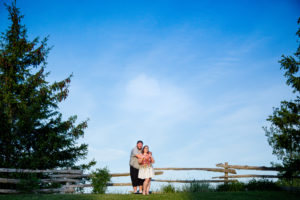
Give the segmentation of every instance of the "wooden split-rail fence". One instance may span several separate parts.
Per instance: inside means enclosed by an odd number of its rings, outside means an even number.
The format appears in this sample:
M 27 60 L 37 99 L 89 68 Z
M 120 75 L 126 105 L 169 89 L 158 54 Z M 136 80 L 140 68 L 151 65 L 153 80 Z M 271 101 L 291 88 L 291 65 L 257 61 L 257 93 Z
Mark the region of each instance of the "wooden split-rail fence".
M 238 178 L 281 178 L 276 175 L 260 175 L 256 174 L 238 175 L 237 174 L 236 170 L 278 171 L 279 171 L 279 168 L 260 166 L 234 165 L 229 165 L 228 162 L 223 163 L 217 164 L 216 165 L 217 168 L 155 168 L 155 175 L 162 175 L 165 170 L 198 170 L 224 173 L 223 176 L 212 177 L 212 180 L 171 180 L 153 179 L 152 181 L 158 182 L 179 183 L 205 182 L 218 183 L 220 182 L 225 183 L 232 182 L 236 182 Z M 50 178 L 39 180 L 43 183 L 58 183 L 62 184 L 62 188 L 48 189 L 38 189 L 33 192 L 56 193 L 71 193 L 75 192 L 75 188 L 93 187 L 89 184 L 82 183 L 82 180 L 88 178 L 92 176 L 91 174 L 83 174 L 83 170 L 40 170 L 18 169 L 0 168 L 0 175 L 4 173 L 41 173 L 45 175 Z M 0 184 L 17 184 L 21 183 L 21 179 L 0 178 Z M 19 193 L 20 191 L 13 189 L 0 189 L 0 193 Z M 110 173 L 111 177 L 115 177 L 130 176 L 130 173 Z M 131 183 L 108 183 L 107 186 L 131 186 Z

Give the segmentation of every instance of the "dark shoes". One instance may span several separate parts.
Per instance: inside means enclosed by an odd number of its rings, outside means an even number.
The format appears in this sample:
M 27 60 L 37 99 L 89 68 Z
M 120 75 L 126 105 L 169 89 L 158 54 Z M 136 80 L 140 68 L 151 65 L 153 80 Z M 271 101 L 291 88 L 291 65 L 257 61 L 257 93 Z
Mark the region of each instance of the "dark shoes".
M 138 191 L 133 194 L 141 194 L 143 193 Z M 150 194 L 153 192 L 149 191 L 149 195 Z

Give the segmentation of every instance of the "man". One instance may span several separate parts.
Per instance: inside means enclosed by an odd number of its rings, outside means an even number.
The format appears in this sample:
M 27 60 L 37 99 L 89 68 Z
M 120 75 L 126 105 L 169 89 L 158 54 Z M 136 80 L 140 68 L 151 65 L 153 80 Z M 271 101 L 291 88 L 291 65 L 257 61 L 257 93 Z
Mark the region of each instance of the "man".
M 140 139 L 138 142 L 137 140 L 137 145 L 132 149 L 130 157 L 130 163 L 129 161 L 130 167 L 130 173 L 132 184 L 134 191 L 135 194 L 142 193 L 142 188 L 144 180 L 145 179 L 140 179 L 138 178 L 139 168 L 138 158 L 141 157 L 141 153 L 140 155 L 143 145 L 143 143 Z M 137 192 L 137 187 L 139 187 L 139 192 Z

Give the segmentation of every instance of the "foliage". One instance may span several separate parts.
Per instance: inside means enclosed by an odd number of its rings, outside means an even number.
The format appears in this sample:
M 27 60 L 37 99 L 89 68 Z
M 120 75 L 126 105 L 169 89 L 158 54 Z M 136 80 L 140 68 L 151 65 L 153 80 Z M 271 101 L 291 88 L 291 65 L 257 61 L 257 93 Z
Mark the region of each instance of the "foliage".
M 199 192 L 205 192 L 212 191 L 213 189 L 209 183 L 207 182 L 195 182 L 197 181 L 190 183 L 183 186 L 182 188 L 182 192 L 192 193 Z
M 89 169 L 96 164 L 96 162 L 94 159 L 87 164 L 83 164 L 76 166 L 73 167 L 73 169 L 89 170 L 87 169 Z M 90 178 L 86 177 L 82 177 L 80 182 L 81 184 L 85 184 L 90 181 Z M 80 193 L 84 193 L 84 188 L 80 187 L 81 188 L 75 188 L 75 192 Z
M 274 182 L 270 181 L 266 179 L 256 180 L 257 179 L 253 179 L 246 183 L 238 182 L 226 183 L 218 185 L 216 190 L 219 191 L 228 191 L 232 192 L 243 191 L 277 191 L 281 190 L 278 184 Z
M 245 191 L 245 184 L 241 182 L 229 182 L 231 183 L 226 183 L 218 185 L 216 189 L 218 191 L 227 191 L 234 192 L 241 191 Z
M 109 183 L 111 179 L 111 174 L 110 176 L 109 171 L 106 166 L 105 168 L 101 169 L 96 169 L 96 171 L 92 172 L 92 177 L 91 179 L 92 181 L 93 191 L 91 192 L 99 194 L 104 194 L 107 188 L 107 184 Z
M 287 179 L 281 178 L 283 179 L 278 179 L 277 184 L 281 186 L 295 187 L 299 187 L 300 189 L 300 178 Z
M 281 64 L 281 68 L 285 71 L 284 75 L 287 79 L 286 83 L 293 88 L 293 91 L 296 95 L 296 99 L 289 101 L 282 101 L 280 107 L 281 108 L 273 108 L 273 114 L 267 120 L 272 123 L 270 127 L 264 127 L 265 132 L 268 139 L 269 144 L 273 147 L 273 154 L 277 155 L 278 159 L 282 160 L 283 169 L 281 173 L 287 178 L 300 174 L 300 96 L 299 98 L 300 86 L 299 68 L 300 60 L 300 44 L 294 56 L 282 56 L 282 59 L 278 62 Z M 296 34 L 300 39 L 300 27 Z M 297 23 L 300 24 L 300 17 Z
M 161 187 L 161 192 L 164 193 L 175 193 L 176 191 L 175 187 L 171 184 L 167 184 L 169 185 L 165 185 Z
M 46 175 L 39 173 L 16 173 L 12 175 L 10 175 L 14 178 L 20 180 L 20 181 L 17 185 L 16 183 L 16 188 L 19 192 L 24 193 L 29 193 L 33 192 L 38 193 L 38 190 L 42 188 L 44 189 L 53 188 L 58 188 L 62 186 L 61 183 L 52 183 L 50 182 L 48 183 L 40 181 L 43 179 L 47 179 L 51 178 L 47 175 Z
M 17 177 L 21 180 L 19 184 L 16 185 L 16 188 L 23 193 L 27 193 L 31 192 L 40 188 L 42 184 L 37 174 L 22 174 Z
M 274 182 L 270 181 L 266 179 L 257 180 L 253 179 L 249 181 L 246 186 L 247 190 L 252 191 L 276 191 L 280 190 L 280 187 Z
M 87 126 L 87 120 L 75 125 L 77 116 L 72 116 L 64 121 L 61 114 L 58 110 L 58 104 L 67 98 L 69 91 L 68 89 L 72 75 L 63 80 L 49 84 L 45 78 L 50 74 L 44 71 L 47 64 L 46 59 L 50 49 L 47 45 L 48 36 L 40 41 L 39 38 L 34 38 L 31 42 L 28 38 L 25 26 L 21 24 L 23 18 L 14 1 L 11 6 L 6 5 L 9 15 L 9 20 L 11 24 L 5 32 L 1 34 L 0 43 L 0 147 L 0 167 L 7 168 L 44 169 L 75 167 L 77 161 L 86 157 L 87 153 L 87 144 L 82 144 L 78 145 L 76 141 L 84 135 L 84 130 Z

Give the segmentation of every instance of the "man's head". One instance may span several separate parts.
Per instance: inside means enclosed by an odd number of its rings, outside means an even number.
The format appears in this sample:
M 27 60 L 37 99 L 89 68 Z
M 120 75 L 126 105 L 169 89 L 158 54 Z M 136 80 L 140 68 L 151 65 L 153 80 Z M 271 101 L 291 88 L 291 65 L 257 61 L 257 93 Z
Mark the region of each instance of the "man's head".
M 139 140 L 138 142 L 137 140 L 137 147 L 140 151 L 142 149 L 143 145 L 143 141 Z

